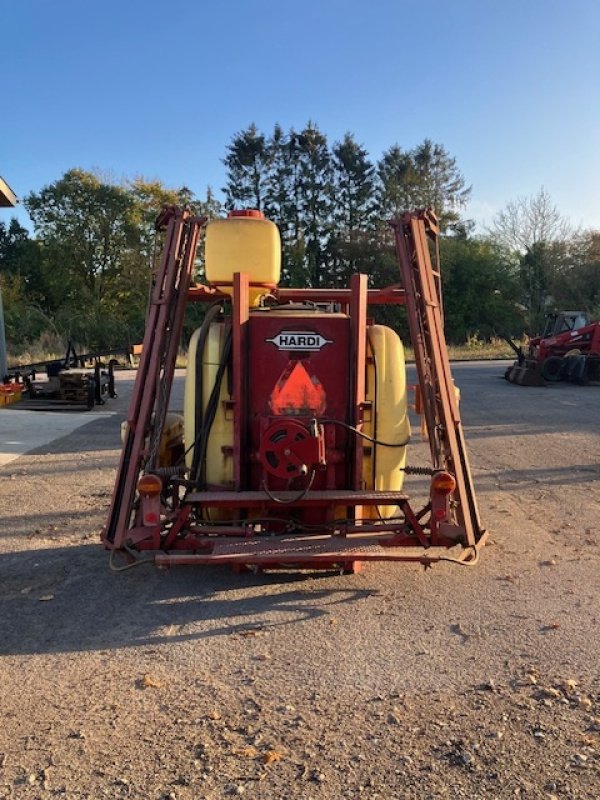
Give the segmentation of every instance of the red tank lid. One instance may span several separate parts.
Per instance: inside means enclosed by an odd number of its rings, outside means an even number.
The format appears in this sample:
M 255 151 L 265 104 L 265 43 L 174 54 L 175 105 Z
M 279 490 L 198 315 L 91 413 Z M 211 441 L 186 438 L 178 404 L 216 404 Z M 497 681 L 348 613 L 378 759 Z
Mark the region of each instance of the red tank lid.
M 238 210 L 232 210 L 228 212 L 228 218 L 239 217 L 253 218 L 260 219 L 264 219 L 264 214 L 260 210 L 254 209 L 240 209 Z

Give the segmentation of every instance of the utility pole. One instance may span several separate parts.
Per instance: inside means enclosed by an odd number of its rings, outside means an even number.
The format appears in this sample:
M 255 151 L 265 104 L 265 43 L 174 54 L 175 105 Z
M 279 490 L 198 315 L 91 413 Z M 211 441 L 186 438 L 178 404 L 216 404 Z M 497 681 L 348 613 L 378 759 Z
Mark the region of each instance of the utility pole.
M 2 296 L 2 292 L 0 287 L 0 383 L 4 382 L 6 376 L 8 371 L 6 347 L 4 317 Z
M 4 317 L 1 287 L 0 287 L 0 383 L 4 381 L 8 371 Z M 0 175 L 0 207 L 11 208 L 15 206 L 18 201 L 16 196 L 12 190 Z

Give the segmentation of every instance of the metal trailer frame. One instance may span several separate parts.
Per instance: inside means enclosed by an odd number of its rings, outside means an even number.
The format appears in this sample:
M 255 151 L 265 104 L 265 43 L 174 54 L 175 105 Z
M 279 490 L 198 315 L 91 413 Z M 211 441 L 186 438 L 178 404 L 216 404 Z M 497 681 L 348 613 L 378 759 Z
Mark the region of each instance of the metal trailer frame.
M 114 373 L 115 362 L 112 358 L 105 364 L 103 359 L 112 355 L 125 355 L 131 360 L 132 347 L 122 347 L 87 353 L 77 353 L 71 339 L 69 339 L 65 355 L 62 359 L 52 359 L 18 366 L 8 367 L 3 379 L 6 383 L 19 385 L 29 396 L 25 403 L 30 402 L 30 409 L 49 410 L 56 409 L 65 410 L 72 405 L 83 405 L 79 402 L 63 401 L 57 396 L 58 386 L 51 383 L 37 392 L 31 387 L 38 373 L 46 373 L 49 379 L 55 378 L 72 370 L 86 371 L 90 379 L 90 390 L 83 406 L 89 410 L 96 404 L 103 405 L 106 401 L 102 398 L 106 393 L 110 399 L 117 398 Z M 93 365 L 86 368 L 86 363 L 93 361 Z
M 172 206 L 165 209 L 157 221 L 157 229 L 166 229 L 163 255 L 154 275 L 142 353 L 127 419 L 128 424 L 107 523 L 101 535 L 106 548 L 125 557 L 124 568 L 144 560 L 160 565 L 191 564 L 230 564 L 236 569 L 260 569 L 286 566 L 357 571 L 364 561 L 415 561 L 427 565 L 442 560 L 473 565 L 488 533 L 481 526 L 443 330 L 437 220 L 431 212 L 408 213 L 392 224 L 402 284 L 380 289 L 367 289 L 367 275 L 353 275 L 349 289 L 297 289 L 268 287 L 279 302 L 295 301 L 334 302 L 349 314 L 353 354 L 352 402 L 354 427 L 360 431 L 365 409 L 365 376 L 367 309 L 372 304 L 406 304 L 419 381 L 417 392 L 428 429 L 432 468 L 415 468 L 414 473 L 433 475 L 428 503 L 414 511 L 407 496 L 399 492 L 363 490 L 362 485 L 362 447 L 355 445 L 350 489 L 279 493 L 278 499 L 264 491 L 247 491 L 244 480 L 246 428 L 248 320 L 250 315 L 248 275 L 235 273 L 231 298 L 210 287 L 191 284 L 198 243 L 207 220 Z M 234 444 L 234 491 L 194 491 L 183 479 L 172 478 L 162 498 L 137 491 L 139 476 L 161 472 L 155 467 L 159 441 L 168 406 L 186 303 L 231 299 Z M 346 506 L 348 519 L 312 534 L 290 531 L 268 535 L 243 514 L 251 510 L 271 515 L 281 501 L 293 501 L 295 508 Z M 205 523 L 197 518 L 203 507 L 237 510 L 241 517 L 232 524 Z M 361 521 L 362 506 L 397 505 L 400 516 L 389 520 Z M 439 491 L 434 478 L 447 472 L 454 477 L 452 490 Z

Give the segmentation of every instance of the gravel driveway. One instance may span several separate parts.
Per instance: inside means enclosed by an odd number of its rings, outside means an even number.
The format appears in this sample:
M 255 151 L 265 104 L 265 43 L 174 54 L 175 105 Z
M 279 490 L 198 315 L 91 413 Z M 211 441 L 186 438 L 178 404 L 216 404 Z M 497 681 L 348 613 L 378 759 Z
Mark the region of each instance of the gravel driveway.
M 226 568 L 136 569 L 114 575 L 97 536 L 106 516 L 119 449 L 119 428 L 131 386 L 131 374 L 119 374 L 120 398 L 78 429 L 0 467 L 0 709 L 0 798 L 126 798 L 194 800 L 228 797 L 279 798 L 596 798 L 600 796 L 600 388 L 559 385 L 543 388 L 522 388 L 502 381 L 502 363 L 456 364 L 453 371 L 462 391 L 463 416 L 482 518 L 492 537 L 476 567 L 373 564 L 357 575 L 294 573 L 236 575 Z M 411 449 L 410 464 L 425 464 L 426 446 L 419 442 Z M 174 404 L 182 398 L 180 377 Z M 407 480 L 408 493 L 421 487 Z

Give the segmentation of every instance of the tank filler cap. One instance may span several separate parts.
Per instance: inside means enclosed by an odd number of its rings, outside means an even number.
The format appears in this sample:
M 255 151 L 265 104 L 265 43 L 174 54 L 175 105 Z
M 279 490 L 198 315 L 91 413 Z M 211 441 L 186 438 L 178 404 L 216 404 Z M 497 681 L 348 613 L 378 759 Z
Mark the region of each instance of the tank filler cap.
M 260 210 L 254 209 L 239 209 L 229 211 L 228 218 L 246 218 L 265 219 L 264 214 Z

